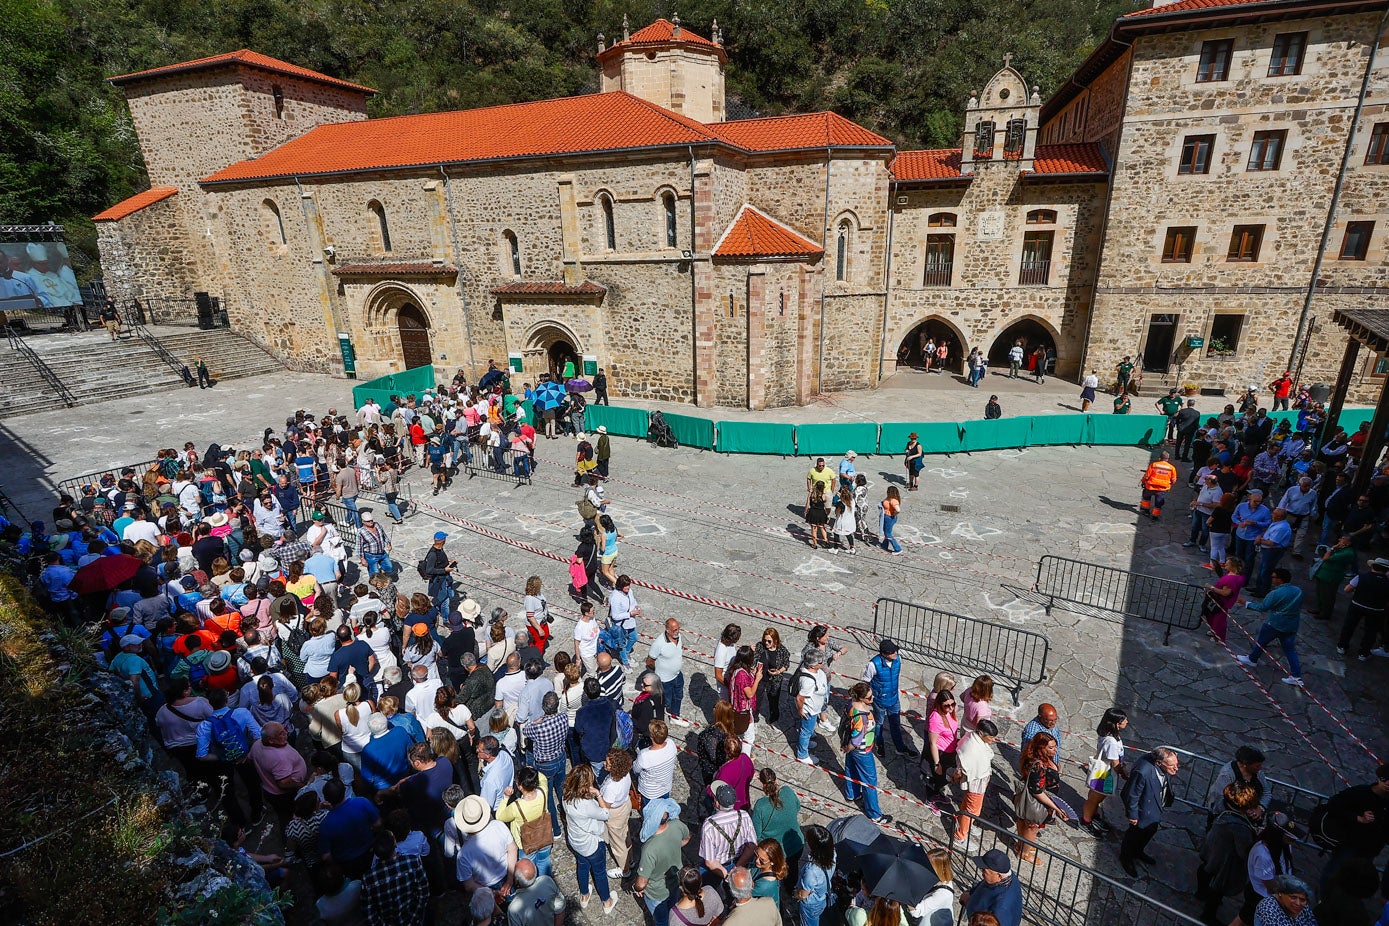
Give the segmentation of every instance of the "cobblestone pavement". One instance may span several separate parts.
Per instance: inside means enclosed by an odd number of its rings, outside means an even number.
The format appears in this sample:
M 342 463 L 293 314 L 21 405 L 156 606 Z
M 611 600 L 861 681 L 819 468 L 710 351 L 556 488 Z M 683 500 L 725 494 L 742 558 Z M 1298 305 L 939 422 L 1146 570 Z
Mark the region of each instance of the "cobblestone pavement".
M 1138 479 L 1150 455 L 1138 448 L 1042 448 L 929 458 L 919 492 L 907 494 L 897 532 L 907 554 L 896 558 L 865 544 L 855 557 L 811 550 L 801 537 L 806 460 L 655 449 L 643 442 L 615 438 L 609 496 L 622 541 L 618 569 L 640 580 L 710 601 L 646 590 L 638 593 L 649 619 L 679 618 L 687 629 L 687 697 L 698 729 L 714 699 L 711 653 L 724 623 L 739 622 L 748 641 L 764 625 L 774 626 L 798 649 L 808 620 L 872 632 L 874 600 L 887 596 L 1046 634 L 1051 646 L 1047 681 L 1024 689 L 1017 707 L 1000 691 L 995 708 L 1010 743 L 1043 700 L 1058 706 L 1065 730 L 1062 798 L 1078 808 L 1094 727 L 1105 707 L 1122 706 L 1133 718 L 1126 741 L 1141 748 L 1170 744 L 1226 762 L 1239 743 L 1251 743 L 1268 752 L 1267 774 L 1325 793 L 1368 778 L 1375 765 L 1369 754 L 1389 755 L 1382 688 L 1389 661 L 1347 662 L 1334 655 L 1333 628 L 1309 618 L 1301 636 L 1307 692 L 1283 686 L 1267 660 L 1251 676 L 1201 632 L 1174 631 L 1167 646 L 1159 625 L 1106 620 L 1022 601 L 1002 586 L 1030 587 L 1040 555 L 1050 554 L 1195 582 L 1209 580 L 1193 550 L 1184 550 L 1186 490 L 1175 491 L 1164 522 L 1137 519 Z M 39 482 L 152 456 L 152 449 L 187 439 L 238 444 L 283 421 L 286 407 L 349 406 L 345 382 L 288 374 L 219 387 L 215 394 L 180 393 L 136 410 L 129 401 L 7 421 L 0 432 L 6 489 L 38 513 L 49 507 Z M 550 602 L 561 607 L 557 630 L 562 640 L 571 621 L 564 563 L 464 528 L 462 520 L 568 559 L 579 524 L 570 470 L 572 440 L 541 441 L 536 482 L 528 487 L 489 477 L 462 478 L 436 499 L 413 473 L 408 481 L 420 506 L 393 538 L 406 592 L 420 584 L 412 567 L 442 523 L 469 590 L 485 607 L 517 605 L 526 575 L 542 575 Z M 1117 865 L 1117 839 L 1098 840 L 1068 825 L 1046 827 L 1041 844 L 1189 911 L 1197 841 L 1205 818 L 1177 807 L 1153 847 L 1160 862 L 1135 883 Z M 788 731 L 763 723 L 758 727 L 754 757 L 804 793 L 808 821 L 851 812 L 836 776 L 843 767 L 831 744 L 818 733 L 813 748 L 822 768 L 808 768 L 789 759 Z M 919 774 L 894 755 L 880 771 L 883 811 L 938 838 L 940 821 L 919 802 Z M 889 483 L 903 484 L 900 457 L 859 457 L 875 505 Z M 838 688 L 858 677 L 870 652 L 865 634 L 838 633 L 850 650 L 836 666 Z M 920 693 L 941 666 L 907 662 L 903 685 Z M 566 852 L 556 852 L 561 885 L 573 891 L 573 871 Z M 1253 633 L 1259 615 L 1237 609 L 1236 622 Z M 621 915 L 635 923 L 639 904 L 625 896 Z M 1231 647 L 1245 652 L 1249 640 L 1232 625 Z M 692 755 L 682 763 L 691 781 L 699 776 Z M 1117 829 L 1122 814 L 1112 805 L 1106 813 Z M 689 784 L 677 778 L 676 797 L 686 798 Z M 1317 863 L 1310 854 L 1301 860 L 1304 873 Z M 920 745 L 921 723 L 913 721 L 913 741 Z M 1336 720 L 1365 741 L 1358 746 Z

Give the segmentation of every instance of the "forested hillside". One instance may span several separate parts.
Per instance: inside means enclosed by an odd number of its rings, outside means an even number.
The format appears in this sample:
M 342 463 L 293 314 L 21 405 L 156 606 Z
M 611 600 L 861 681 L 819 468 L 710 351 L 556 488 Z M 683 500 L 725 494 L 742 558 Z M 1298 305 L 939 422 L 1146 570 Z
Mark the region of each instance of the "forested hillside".
M 66 223 L 75 251 L 94 257 L 94 233 L 85 218 L 143 186 L 140 153 L 119 93 L 104 82 L 108 76 L 245 47 L 380 89 L 370 108 L 373 115 L 425 112 L 582 93 L 596 89 L 596 33 L 619 40 L 624 12 L 635 29 L 676 11 L 687 26 L 706 36 L 717 17 L 730 55 L 728 83 L 739 112 L 773 113 L 832 108 L 909 147 L 956 143 L 964 99 L 992 73 L 1008 50 L 1026 77 L 1048 94 L 1102 38 L 1115 16 L 1145 4 L 1137 0 L 294 0 L 292 0 L 0 0 L 0 223 L 58 221 Z

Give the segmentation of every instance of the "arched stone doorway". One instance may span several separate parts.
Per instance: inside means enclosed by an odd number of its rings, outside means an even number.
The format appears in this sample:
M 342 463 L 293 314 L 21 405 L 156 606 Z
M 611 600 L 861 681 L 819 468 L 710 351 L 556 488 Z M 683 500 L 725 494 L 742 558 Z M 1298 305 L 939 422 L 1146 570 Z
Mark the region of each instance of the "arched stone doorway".
M 1033 317 L 1026 317 L 1014 321 L 999 334 L 989 349 L 988 360 L 990 368 L 1007 370 L 1009 364 L 1008 355 L 1010 348 L 1017 342 L 1021 340 L 1025 358 L 1023 366 L 1024 370 L 1032 372 L 1032 353 L 1039 344 L 1046 349 L 1048 362 L 1054 365 L 1057 354 L 1055 333 L 1047 324 Z
M 432 350 L 430 340 L 430 327 L 428 318 L 418 306 L 410 302 L 404 302 L 397 308 L 396 318 L 405 369 L 411 369 L 432 364 Z
M 944 341 L 949 349 L 944 371 L 955 373 L 963 372 L 963 360 L 969 349 L 959 330 L 939 316 L 933 316 L 918 323 L 902 338 L 897 351 L 897 360 L 899 367 L 906 366 L 922 369 L 928 367 L 923 351 L 929 341 L 937 347 Z M 928 366 L 932 369 L 938 369 L 938 360 L 934 356 Z
M 528 371 L 547 372 L 556 378 L 563 377 L 567 364 L 573 363 L 574 375 L 582 375 L 582 361 L 577 339 L 566 327 L 553 323 L 545 323 L 534 328 L 528 337 L 525 353 L 525 366 Z

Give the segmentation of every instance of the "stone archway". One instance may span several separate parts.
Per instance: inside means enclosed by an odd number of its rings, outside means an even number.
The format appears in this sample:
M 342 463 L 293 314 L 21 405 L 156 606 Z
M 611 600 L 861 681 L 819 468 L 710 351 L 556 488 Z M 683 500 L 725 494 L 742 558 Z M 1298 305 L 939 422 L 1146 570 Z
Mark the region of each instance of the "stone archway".
M 383 282 L 372 289 L 365 302 L 367 328 L 374 332 L 383 354 L 391 358 L 392 368 L 399 364 L 401 369 L 410 369 L 433 364 L 432 337 L 432 322 L 421 298 L 410 288 L 397 282 Z
M 944 369 L 949 372 L 959 373 L 963 371 L 963 361 L 970 348 L 962 332 L 953 323 L 938 315 L 932 315 L 913 324 L 900 339 L 897 351 L 897 362 L 899 367 L 907 366 L 921 368 L 926 366 L 921 349 L 929 339 L 938 345 L 942 337 L 948 341 L 949 353 Z M 930 365 L 931 369 L 937 369 L 937 362 L 933 359 Z
M 568 327 L 553 321 L 547 321 L 534 325 L 526 337 L 523 358 L 524 369 L 538 373 L 548 372 L 557 377 L 562 376 L 568 363 L 572 363 L 576 376 L 582 373 L 582 355 L 579 340 Z
M 1025 357 L 1024 368 L 1030 371 L 1032 353 L 1039 344 L 1046 349 L 1049 361 L 1055 362 L 1058 349 L 1058 334 L 1050 324 L 1036 316 L 1028 315 L 1012 320 L 993 341 L 988 353 L 989 366 L 994 369 L 1008 369 L 1008 355 L 1010 348 L 1018 341 L 1022 342 Z

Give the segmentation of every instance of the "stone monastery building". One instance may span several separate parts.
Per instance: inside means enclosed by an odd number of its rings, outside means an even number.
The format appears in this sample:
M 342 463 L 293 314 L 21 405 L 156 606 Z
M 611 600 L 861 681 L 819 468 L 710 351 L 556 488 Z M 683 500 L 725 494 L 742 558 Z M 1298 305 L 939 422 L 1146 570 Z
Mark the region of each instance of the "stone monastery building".
M 570 358 L 596 357 L 616 395 L 756 408 L 803 403 L 819 392 L 873 386 L 901 364 L 917 363 L 926 338 L 950 340 L 952 366 L 976 345 L 998 364 L 1016 340 L 1049 348 L 1060 377 L 1098 368 L 1106 381 L 1122 354 L 1141 356 L 1146 381 L 1236 389 L 1302 365 L 1302 379 L 1332 381 L 1344 346 L 1332 309 L 1384 305 L 1389 234 L 1389 74 L 1383 53 L 1387 0 L 1178 0 L 1119 18 L 1101 46 L 1045 104 L 1009 62 L 966 104 L 961 147 L 910 152 L 833 112 L 725 121 L 724 52 L 716 23 L 709 39 L 664 19 L 598 49 L 601 93 L 460 112 L 366 119 L 370 89 L 245 50 L 113 78 L 126 93 L 153 187 L 97 216 L 108 289 L 121 301 L 208 293 L 221 299 L 235 328 L 295 362 L 341 371 L 340 337 L 351 341 L 359 377 L 430 363 L 478 374 L 490 359 L 518 358 L 527 379 Z M 1364 389 L 1383 379 L 1389 358 L 1367 357 L 1356 378 Z

